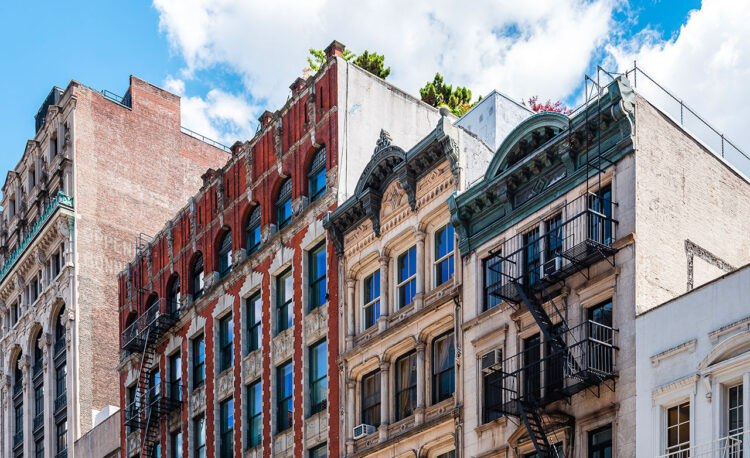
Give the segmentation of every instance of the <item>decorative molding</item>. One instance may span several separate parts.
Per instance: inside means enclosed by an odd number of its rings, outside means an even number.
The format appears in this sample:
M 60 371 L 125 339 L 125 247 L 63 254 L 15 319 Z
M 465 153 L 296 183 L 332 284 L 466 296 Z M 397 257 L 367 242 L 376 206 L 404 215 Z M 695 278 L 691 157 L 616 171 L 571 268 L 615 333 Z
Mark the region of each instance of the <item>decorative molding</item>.
M 691 393 L 695 388 L 698 381 L 699 381 L 700 375 L 694 374 L 659 387 L 652 391 L 652 400 L 655 401 L 666 396 L 690 389 Z
M 695 349 L 697 345 L 697 339 L 692 339 L 688 341 L 651 356 L 650 359 L 652 367 L 658 367 L 661 361 L 665 360 L 683 352 L 694 353 Z
M 750 330 L 750 316 L 741 319 L 733 322 L 722 327 L 712 331 L 708 334 L 710 342 L 714 345 L 718 343 L 721 338 L 731 333 Z

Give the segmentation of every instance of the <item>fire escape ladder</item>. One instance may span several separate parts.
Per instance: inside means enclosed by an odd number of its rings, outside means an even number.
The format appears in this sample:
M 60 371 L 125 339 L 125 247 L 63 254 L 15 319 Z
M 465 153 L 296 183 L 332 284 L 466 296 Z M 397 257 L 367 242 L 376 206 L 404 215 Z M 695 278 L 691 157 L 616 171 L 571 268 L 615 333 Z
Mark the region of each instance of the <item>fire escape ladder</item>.
M 155 346 L 150 344 L 150 338 L 151 328 L 149 327 L 142 332 L 145 332 L 144 344 L 139 371 L 139 385 L 138 389 L 140 401 L 139 416 L 142 422 L 141 453 L 141 457 L 150 457 L 156 433 L 156 429 L 151 427 L 153 409 L 149 386 L 149 370 L 154 359 Z
M 527 402 L 517 400 L 518 404 L 520 416 L 529 434 L 530 438 L 539 457 L 552 458 L 559 458 L 557 451 L 549 442 L 545 429 L 542 417 L 541 409 L 537 406 L 535 401 L 532 396 Z

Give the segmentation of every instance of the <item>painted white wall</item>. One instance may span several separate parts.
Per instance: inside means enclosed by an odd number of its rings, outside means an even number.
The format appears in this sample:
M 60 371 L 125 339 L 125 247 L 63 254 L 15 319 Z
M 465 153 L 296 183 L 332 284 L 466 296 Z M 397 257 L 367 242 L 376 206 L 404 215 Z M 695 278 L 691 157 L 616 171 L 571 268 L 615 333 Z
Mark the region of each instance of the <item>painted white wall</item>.
M 750 409 L 748 405 L 750 387 L 750 265 L 741 268 L 638 316 L 636 320 L 636 448 L 638 457 L 653 457 L 663 453 L 665 442 L 665 409 L 685 400 L 691 400 L 691 446 L 707 443 L 726 436 L 726 388 L 744 380 L 745 426 L 750 425 Z M 750 451 L 750 444 L 745 443 L 745 457 Z
M 509 97 L 495 90 L 494 90 L 455 123 L 457 125 L 475 133 L 495 152 L 506 137 L 522 120 L 532 115 L 531 111 Z

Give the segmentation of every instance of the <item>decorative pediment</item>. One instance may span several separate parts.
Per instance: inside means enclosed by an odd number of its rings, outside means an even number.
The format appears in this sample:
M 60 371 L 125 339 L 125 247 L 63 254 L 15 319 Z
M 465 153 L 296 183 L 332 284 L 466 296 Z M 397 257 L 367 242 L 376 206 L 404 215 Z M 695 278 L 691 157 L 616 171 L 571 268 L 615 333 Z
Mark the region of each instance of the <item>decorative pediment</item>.
M 355 196 L 359 196 L 369 187 L 380 191 L 386 183 L 387 177 L 389 177 L 396 166 L 402 163 L 406 160 L 406 154 L 404 150 L 397 146 L 391 145 L 391 138 L 387 131 L 381 129 L 380 135 L 376 143 L 373 155 L 360 177 L 354 192 Z
M 549 112 L 535 114 L 521 122 L 506 138 L 496 152 L 489 166 L 485 176 L 491 179 L 519 162 L 553 138 L 563 130 L 568 128 L 570 122 L 568 117 L 560 113 Z

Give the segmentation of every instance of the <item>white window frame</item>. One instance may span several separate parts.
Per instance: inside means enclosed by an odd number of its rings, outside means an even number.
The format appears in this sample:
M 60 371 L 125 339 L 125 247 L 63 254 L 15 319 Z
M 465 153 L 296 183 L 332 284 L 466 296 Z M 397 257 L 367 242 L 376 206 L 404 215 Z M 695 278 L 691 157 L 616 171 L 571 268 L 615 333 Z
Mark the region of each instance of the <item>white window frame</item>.
M 416 245 L 411 245 L 406 249 L 401 252 L 396 258 L 396 262 L 394 268 L 395 272 L 396 284 L 396 291 L 398 310 L 403 309 L 406 305 L 401 303 L 400 290 L 403 286 L 407 284 L 412 280 L 416 280 L 417 274 L 417 268 L 416 264 L 419 263 L 415 260 L 415 265 L 414 274 L 408 277 L 404 280 L 400 282 L 398 280 L 400 272 L 399 266 L 401 257 L 407 254 L 410 250 L 415 249 L 415 258 L 418 256 Z
M 433 261 L 433 289 L 449 281 L 454 279 L 456 274 L 455 269 L 455 259 L 454 262 L 454 271 L 452 276 L 439 285 L 437 283 L 437 276 L 438 268 L 439 264 L 446 260 L 455 255 L 455 231 L 454 233 L 453 250 L 448 253 L 442 257 Z M 437 255 L 436 251 L 438 242 L 438 235 L 441 231 L 446 230 L 450 223 L 440 226 L 436 231 L 433 232 L 433 241 L 432 245 L 433 257 Z
M 372 271 L 364 276 L 361 282 L 362 301 L 362 305 L 360 309 L 360 314 L 361 318 L 360 323 L 361 333 L 369 329 L 369 327 L 365 327 L 365 322 L 366 308 L 373 305 L 377 302 L 381 301 L 383 291 L 382 290 L 382 273 L 379 268 Z M 365 286 L 368 279 L 376 273 L 379 273 L 381 277 L 380 280 L 380 286 L 378 284 L 379 294 L 376 298 L 369 302 L 365 302 Z M 376 319 L 372 326 L 377 326 L 377 321 Z

